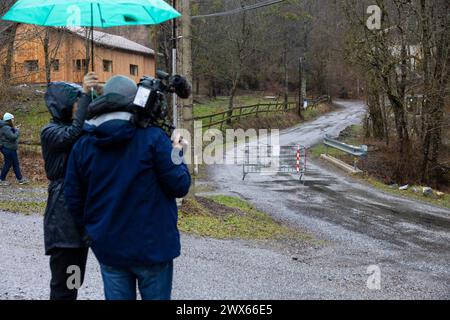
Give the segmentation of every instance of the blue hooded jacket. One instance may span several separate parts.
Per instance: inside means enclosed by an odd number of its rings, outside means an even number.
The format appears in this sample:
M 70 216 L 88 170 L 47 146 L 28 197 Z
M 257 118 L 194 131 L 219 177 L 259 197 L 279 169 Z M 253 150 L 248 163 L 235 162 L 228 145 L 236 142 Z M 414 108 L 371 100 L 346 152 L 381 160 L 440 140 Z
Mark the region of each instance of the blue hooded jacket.
M 172 144 L 165 132 L 158 127 L 136 128 L 127 118 L 128 112 L 112 113 L 106 121 L 85 126 L 86 133 L 75 145 L 70 156 L 67 171 L 65 192 L 68 208 L 75 217 L 79 226 L 84 226 L 91 243 L 91 247 L 100 263 L 108 266 L 121 267 L 143 266 L 170 261 L 180 255 L 180 239 L 177 223 L 178 217 L 176 199 L 187 195 L 191 182 L 191 177 L 185 164 L 175 164 L 172 160 Z M 114 115 L 122 115 L 115 119 Z

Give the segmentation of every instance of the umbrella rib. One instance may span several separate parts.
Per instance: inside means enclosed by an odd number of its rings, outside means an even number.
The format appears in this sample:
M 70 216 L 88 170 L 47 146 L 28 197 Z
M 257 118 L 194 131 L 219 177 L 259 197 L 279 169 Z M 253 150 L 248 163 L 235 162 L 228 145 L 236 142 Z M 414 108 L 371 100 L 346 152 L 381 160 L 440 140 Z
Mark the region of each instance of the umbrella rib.
M 100 6 L 100 3 L 97 3 L 97 5 L 99 13 L 101 24 L 103 29 L 104 25 L 101 9 Z
M 55 7 L 55 5 L 53 5 L 48 14 L 45 20 L 44 21 L 44 25 L 46 25 L 48 20 L 48 19 L 53 11 Z
M 142 6 L 147 13 L 151 18 L 156 25 L 157 21 L 157 19 L 156 21 L 152 15 L 145 6 Z

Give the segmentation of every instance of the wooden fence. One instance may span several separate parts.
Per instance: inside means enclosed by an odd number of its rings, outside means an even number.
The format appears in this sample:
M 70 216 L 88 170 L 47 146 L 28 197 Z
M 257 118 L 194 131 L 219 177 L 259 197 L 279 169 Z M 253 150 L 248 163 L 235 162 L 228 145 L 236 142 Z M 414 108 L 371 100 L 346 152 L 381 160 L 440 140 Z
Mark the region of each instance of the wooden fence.
M 225 111 L 211 114 L 205 116 L 195 117 L 189 120 L 198 121 L 204 121 L 202 128 L 210 128 L 218 125 L 222 131 L 224 124 L 234 121 L 239 121 L 244 118 L 251 116 L 265 115 L 283 113 L 298 109 L 298 102 L 291 102 L 286 105 L 284 102 L 277 102 L 275 103 L 264 103 L 246 106 L 236 107 L 233 110 L 232 114 L 230 116 L 230 111 Z M 308 108 L 313 108 L 321 103 L 330 102 L 331 98 L 328 96 L 322 96 L 316 99 L 307 99 L 308 103 Z

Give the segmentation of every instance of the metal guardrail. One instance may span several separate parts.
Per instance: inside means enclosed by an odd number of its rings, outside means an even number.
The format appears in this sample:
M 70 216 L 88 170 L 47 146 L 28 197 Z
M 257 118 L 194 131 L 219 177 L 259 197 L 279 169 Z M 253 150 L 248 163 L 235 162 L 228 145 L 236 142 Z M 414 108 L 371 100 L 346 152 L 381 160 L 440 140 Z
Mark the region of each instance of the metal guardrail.
M 334 148 L 354 156 L 357 157 L 362 158 L 367 156 L 368 152 L 368 147 L 367 145 L 355 146 L 344 143 L 332 138 L 328 135 L 326 135 L 324 139 L 324 144 L 328 147 Z

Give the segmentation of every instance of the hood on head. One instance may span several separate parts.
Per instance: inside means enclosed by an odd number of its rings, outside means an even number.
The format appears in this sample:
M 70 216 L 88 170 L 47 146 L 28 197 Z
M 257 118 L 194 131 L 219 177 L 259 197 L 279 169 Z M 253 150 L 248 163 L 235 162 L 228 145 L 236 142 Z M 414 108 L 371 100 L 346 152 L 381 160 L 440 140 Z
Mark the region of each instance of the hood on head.
M 63 82 L 53 82 L 48 85 L 48 88 L 44 98 L 48 109 L 52 116 L 54 121 L 66 123 L 70 122 L 72 120 L 72 116 L 73 106 L 78 99 L 82 94 L 82 87 L 76 84 Z
M 104 148 L 116 147 L 125 144 L 135 136 L 136 128 L 132 122 L 132 114 L 124 112 L 114 112 L 116 113 L 105 114 L 96 119 L 96 121 L 89 121 L 85 124 L 84 129 L 87 132 L 94 138 L 94 144 L 99 147 Z
M 133 102 L 134 100 L 134 96 L 126 96 L 119 94 L 114 93 L 110 93 L 101 96 L 91 103 L 88 108 L 88 112 L 87 119 L 92 119 L 101 115 L 114 112 L 133 112 L 134 106 Z

